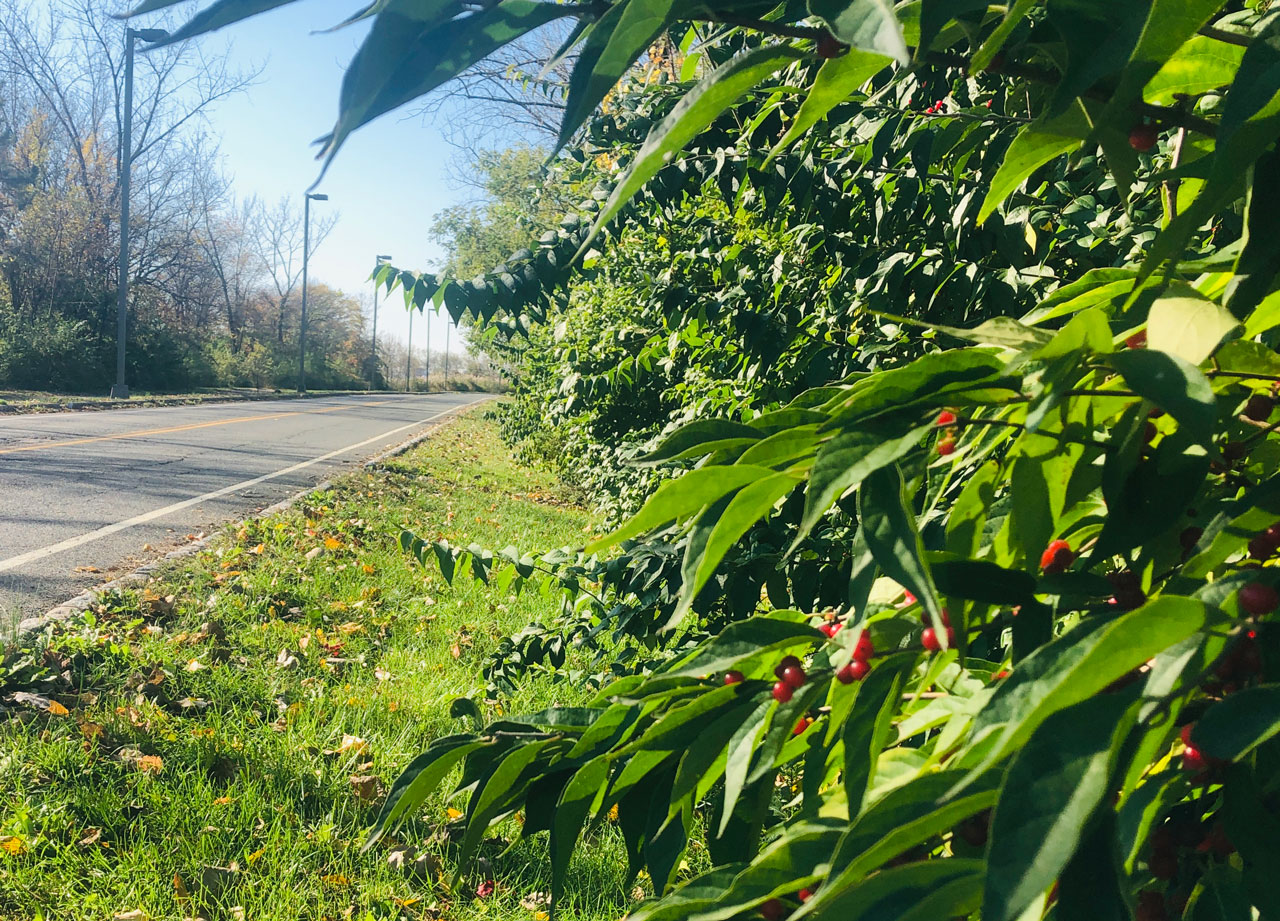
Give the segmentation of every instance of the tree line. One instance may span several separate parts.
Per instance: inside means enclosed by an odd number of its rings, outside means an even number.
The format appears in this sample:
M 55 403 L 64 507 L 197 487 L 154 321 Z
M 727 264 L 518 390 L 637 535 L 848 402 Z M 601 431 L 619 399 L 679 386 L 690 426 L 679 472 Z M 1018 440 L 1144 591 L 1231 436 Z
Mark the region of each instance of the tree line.
M 132 167 L 128 379 L 140 389 L 171 390 L 205 386 L 292 386 L 296 376 L 303 240 L 302 209 L 290 199 L 238 198 L 222 168 L 217 142 L 203 127 L 202 117 L 220 101 L 251 86 L 258 72 L 233 68 L 226 50 L 186 43 L 139 53 L 135 60 Z M 119 233 L 124 27 L 101 0 L 68 0 L 50 5 L 6 4 L 0 15 L 0 387 L 97 392 L 113 380 Z M 374 373 L 360 299 L 314 282 L 308 292 L 308 377 L 316 388 L 364 387 Z M 312 219 L 312 253 L 333 228 L 338 216 L 331 214 Z

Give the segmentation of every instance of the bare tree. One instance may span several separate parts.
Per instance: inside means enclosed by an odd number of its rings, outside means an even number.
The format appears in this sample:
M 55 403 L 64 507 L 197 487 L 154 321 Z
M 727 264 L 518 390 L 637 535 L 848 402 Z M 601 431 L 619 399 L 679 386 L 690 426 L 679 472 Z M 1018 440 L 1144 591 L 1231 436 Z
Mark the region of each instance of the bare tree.
M 258 256 L 266 271 L 270 286 L 274 289 L 276 342 L 283 343 L 288 326 L 293 296 L 301 281 L 304 234 L 304 215 L 288 197 L 283 197 L 273 206 L 259 205 L 256 216 L 257 230 L 255 237 Z M 339 215 L 333 211 L 312 221 L 310 248 L 313 254 L 337 224 Z

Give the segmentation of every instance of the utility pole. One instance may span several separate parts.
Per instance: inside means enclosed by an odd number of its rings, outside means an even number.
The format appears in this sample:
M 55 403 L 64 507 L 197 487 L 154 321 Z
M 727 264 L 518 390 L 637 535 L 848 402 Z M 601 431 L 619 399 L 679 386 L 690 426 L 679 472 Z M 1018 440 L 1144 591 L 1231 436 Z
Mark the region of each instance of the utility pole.
M 372 343 L 370 361 L 370 386 L 371 390 L 377 374 L 377 333 L 378 293 L 380 284 L 377 278 L 377 270 L 383 265 L 391 262 L 393 256 L 387 255 L 377 255 L 375 266 L 375 285 L 373 307 L 373 318 Z
M 118 273 L 117 364 L 116 382 L 109 395 L 114 398 L 125 399 L 129 397 L 125 366 L 129 272 L 129 231 L 130 209 L 132 94 L 134 52 L 136 38 L 152 43 L 169 39 L 169 32 L 159 29 L 147 29 L 137 30 L 127 27 L 123 99 L 122 126 L 122 141 L 119 164 L 120 218 L 120 247 Z
M 446 348 L 445 359 L 444 382 L 444 389 L 448 390 L 449 384 L 450 348 L 452 322 L 451 318 L 447 318 L 446 333 Z
M 309 212 L 311 200 L 328 201 L 328 194 L 312 193 L 305 193 L 304 200 L 304 247 L 302 271 L 302 288 L 299 345 L 299 368 L 297 392 L 301 394 L 306 392 L 305 375 L 307 312 L 308 266 L 309 254 Z

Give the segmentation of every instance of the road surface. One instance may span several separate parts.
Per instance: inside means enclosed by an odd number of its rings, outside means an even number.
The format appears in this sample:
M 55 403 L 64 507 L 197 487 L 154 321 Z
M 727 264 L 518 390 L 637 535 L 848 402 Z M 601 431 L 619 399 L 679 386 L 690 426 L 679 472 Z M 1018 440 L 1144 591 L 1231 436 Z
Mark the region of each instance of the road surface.
M 486 395 L 457 393 L 402 395 L 384 393 L 356 396 L 0 417 L 0 636 L 18 619 L 31 616 L 126 571 L 228 521 L 245 517 L 408 439 L 431 422 Z

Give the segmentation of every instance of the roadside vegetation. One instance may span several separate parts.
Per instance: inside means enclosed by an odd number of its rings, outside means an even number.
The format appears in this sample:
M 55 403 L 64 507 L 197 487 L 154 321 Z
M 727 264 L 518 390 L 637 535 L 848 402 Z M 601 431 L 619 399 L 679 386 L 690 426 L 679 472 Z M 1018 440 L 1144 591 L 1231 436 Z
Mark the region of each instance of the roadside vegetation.
M 559 544 L 582 539 L 585 515 L 562 499 L 550 477 L 515 463 L 497 438 L 495 425 L 478 410 L 444 427 L 422 446 L 377 470 L 349 476 L 286 513 L 232 528 L 208 549 L 139 590 L 111 597 L 24 658 L 14 652 L 0 681 L 0 918 L 228 918 L 276 919 L 535 918 L 545 911 L 546 867 L 536 848 L 492 846 L 484 851 L 490 869 L 451 887 L 437 877 L 453 845 L 444 829 L 452 805 L 438 799 L 415 825 L 411 845 L 386 844 L 362 855 L 364 835 L 400 766 L 429 740 L 470 727 L 469 715 L 451 716 L 450 701 L 469 696 L 487 721 L 509 708 L 530 709 L 581 701 L 587 690 L 554 674 L 499 702 L 486 695 L 481 666 L 501 637 L 556 612 L 556 600 L 532 594 L 516 603 L 483 585 L 450 587 L 399 550 L 399 529 L 411 525 L 464 544 L 478 534 Z M 591 857 L 575 870 L 581 887 L 573 918 L 616 918 L 629 902 L 615 834 L 606 826 Z M 571 650 L 569 665 L 585 666 Z
M 959 918 L 987 921 L 1255 921 L 1280 917 L 1280 434 L 1280 210 L 1280 11 L 1264 0 L 905 2 L 822 0 L 774 6 L 743 0 L 694 7 L 658 0 L 574 4 L 508 0 L 432 7 L 416 18 L 411 42 L 399 4 L 376 5 L 323 154 L 331 159 L 359 126 L 416 97 L 515 59 L 519 85 L 560 115 L 546 170 L 526 196 L 513 178 L 535 158 L 521 150 L 481 161 L 482 208 L 443 215 L 435 230 L 455 251 L 438 274 L 382 266 L 376 278 L 415 309 L 445 310 L 514 373 L 500 433 L 522 459 L 553 466 L 592 517 L 557 544 L 480 514 L 465 537 L 408 521 L 402 552 L 457 590 L 486 590 L 511 610 L 511 631 L 472 663 L 494 707 L 461 701 L 456 733 L 423 715 L 405 740 L 369 840 L 429 847 L 444 821 L 446 871 L 509 886 L 539 872 L 554 915 L 594 907 L 638 921 L 842 921 Z M 246 0 L 194 21 L 184 37 L 279 4 Z M 405 665 L 421 675 L 448 668 L 453 649 L 426 649 Z M 516 819 L 533 844 L 494 862 Z M 621 878 L 614 889 L 594 876 L 604 853 Z M 519 246 L 489 270 L 469 274 L 502 246 Z M 565 36 L 564 55 L 544 48 L 547 26 Z M 297 563 L 320 586 L 329 561 Z

